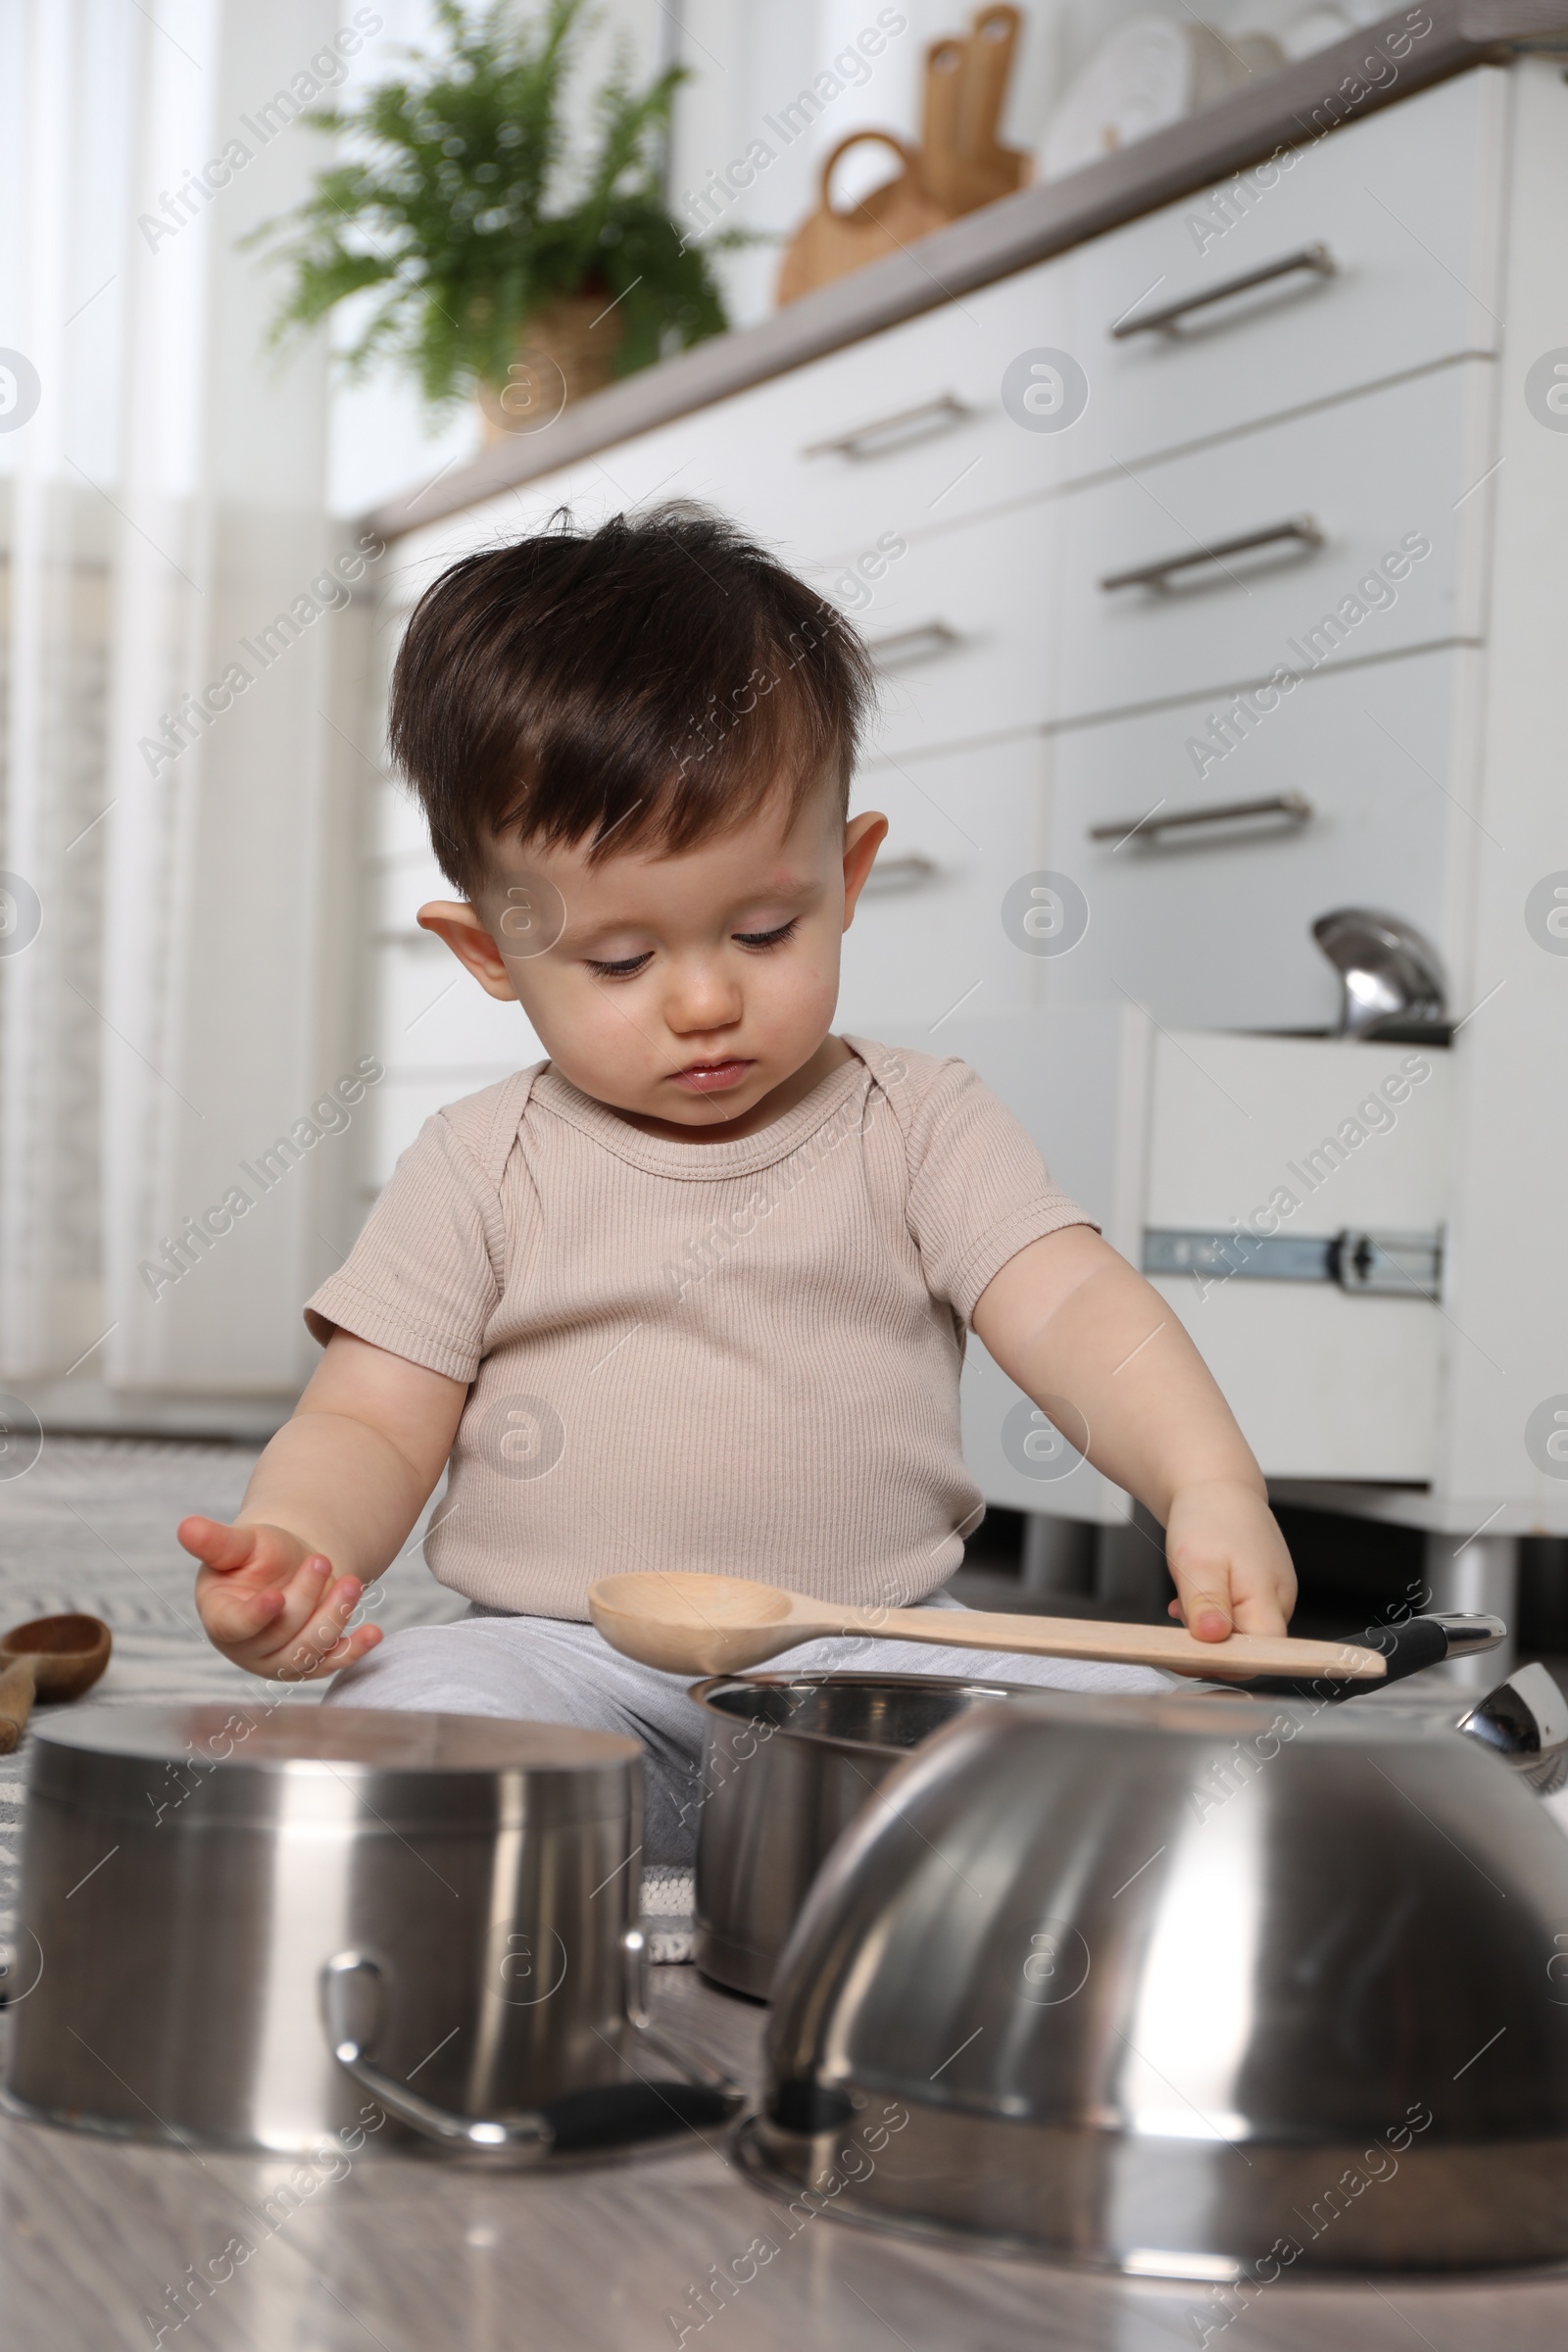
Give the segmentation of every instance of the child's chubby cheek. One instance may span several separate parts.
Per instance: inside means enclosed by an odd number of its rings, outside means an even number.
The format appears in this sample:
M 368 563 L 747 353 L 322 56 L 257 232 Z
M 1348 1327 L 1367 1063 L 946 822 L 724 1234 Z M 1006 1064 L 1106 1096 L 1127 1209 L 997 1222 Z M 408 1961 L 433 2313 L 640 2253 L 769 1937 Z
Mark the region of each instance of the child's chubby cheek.
M 757 986 L 748 1004 L 746 1026 L 754 1051 L 774 1052 L 803 1059 L 816 1048 L 832 1023 L 838 989 L 838 969 L 823 969 L 814 958 L 809 962 L 797 961 L 790 972 Z
M 581 1083 L 578 1072 L 629 1078 L 650 1065 L 656 1056 L 655 1041 L 648 1033 L 650 1024 L 618 1000 L 627 992 L 613 993 L 581 973 L 554 974 L 536 971 L 514 981 L 523 1011 L 549 1056 Z
M 576 1081 L 591 1092 L 603 1092 L 606 1097 L 650 1085 L 665 1074 L 671 1063 L 671 1049 L 659 1020 L 640 1015 L 613 999 L 601 999 L 578 1018 L 563 1023 L 559 1051 L 564 1061 L 568 1058 L 586 1074 Z

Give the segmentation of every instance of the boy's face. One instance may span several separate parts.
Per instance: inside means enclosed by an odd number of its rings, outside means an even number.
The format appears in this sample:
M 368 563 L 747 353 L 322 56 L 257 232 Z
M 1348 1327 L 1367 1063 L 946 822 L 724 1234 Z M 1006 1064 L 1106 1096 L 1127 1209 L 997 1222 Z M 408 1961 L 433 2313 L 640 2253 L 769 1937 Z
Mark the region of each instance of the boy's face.
M 581 1091 L 644 1123 L 685 1131 L 735 1130 L 766 1099 L 788 1090 L 769 1114 L 791 1106 L 843 1053 L 828 1041 L 839 986 L 841 940 L 888 824 L 877 813 L 860 814 L 844 828 L 832 794 L 813 794 L 791 823 L 783 795 L 775 795 L 742 827 L 676 856 L 630 853 L 589 864 L 584 844 L 568 850 L 493 843 L 488 880 L 472 906 L 436 902 L 420 909 L 418 921 L 441 936 L 493 996 L 517 999 L 555 1066 Z

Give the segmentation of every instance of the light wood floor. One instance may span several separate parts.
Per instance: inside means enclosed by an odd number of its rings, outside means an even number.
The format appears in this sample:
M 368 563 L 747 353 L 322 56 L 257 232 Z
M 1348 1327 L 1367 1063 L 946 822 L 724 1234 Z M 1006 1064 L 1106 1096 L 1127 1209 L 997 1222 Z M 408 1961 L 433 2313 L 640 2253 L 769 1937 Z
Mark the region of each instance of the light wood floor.
M 253 2218 L 288 2177 L 290 2164 L 125 2146 L 0 2117 L 0 2352 L 1003 2352 L 1037 2344 L 1076 2352 L 1198 2352 L 1212 2319 L 1204 2290 L 1113 2280 L 1031 2263 L 942 2251 L 818 2220 L 804 2226 L 742 2292 L 701 2328 L 689 2297 L 712 2265 L 728 2265 L 781 2213 L 707 2145 L 558 2178 L 483 2177 L 407 2158 L 358 2162 L 268 2233 Z M 190 1563 L 172 1546 L 173 1520 L 192 1507 L 229 1515 L 249 1461 L 242 1449 L 117 1446 L 55 1440 L 29 1479 L 0 1488 L 0 1623 L 59 1608 L 88 1608 L 114 1622 L 118 1651 L 105 1696 L 250 1695 L 243 1679 L 206 1647 L 189 1623 Z M 1568 2280 L 1456 2287 L 1399 2283 L 1274 2289 L 1208 2342 L 1209 2352 L 1561 2352 L 1568 2344 Z M 653 1971 L 655 2008 L 751 2080 L 765 2012 L 705 1987 L 688 1967 Z M 208 2298 L 170 2299 L 247 2227 L 259 2250 Z M 406 1586 L 385 1603 L 401 1623 L 452 1602 L 409 1564 Z M 20 1758 L 0 1781 L 0 1908 L 15 1861 L 4 1829 L 22 1799 Z
M 823 2218 L 808 2225 L 701 2328 L 687 2297 L 712 2264 L 728 2264 L 780 2211 L 729 2169 L 716 2143 L 557 2179 L 480 2176 L 412 2159 L 363 2160 L 301 2206 L 181 2325 L 167 2292 L 214 2258 L 288 2174 L 288 2163 L 128 2147 L 9 2119 L 0 2120 L 0 2346 L 9 2352 L 144 2352 L 158 2343 L 186 2352 L 670 2352 L 678 2344 L 736 2352 L 996 2352 L 1042 2344 L 1066 2352 L 1199 2352 L 1206 2290 L 1115 2279 L 887 2239 Z M 1233 2352 L 1558 2352 L 1568 2341 L 1568 2279 L 1456 2286 L 1389 2281 L 1330 2287 L 1278 2285 L 1207 2344 Z M 688 1968 L 656 1971 L 658 2011 L 750 2076 L 765 2013 L 711 1990 Z

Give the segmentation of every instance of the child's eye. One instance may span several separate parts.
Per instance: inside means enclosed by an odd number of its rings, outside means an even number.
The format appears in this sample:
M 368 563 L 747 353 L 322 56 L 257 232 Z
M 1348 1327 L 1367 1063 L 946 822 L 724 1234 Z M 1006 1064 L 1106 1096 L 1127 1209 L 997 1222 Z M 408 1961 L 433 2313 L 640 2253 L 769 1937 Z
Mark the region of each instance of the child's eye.
M 797 930 L 800 918 L 796 916 L 773 930 L 767 932 L 733 935 L 738 943 L 750 949 L 768 949 L 784 944 Z
M 647 965 L 652 959 L 652 951 L 645 951 L 637 956 L 616 961 L 598 961 L 586 958 L 587 967 L 596 977 L 610 979 L 624 979 L 633 976 Z

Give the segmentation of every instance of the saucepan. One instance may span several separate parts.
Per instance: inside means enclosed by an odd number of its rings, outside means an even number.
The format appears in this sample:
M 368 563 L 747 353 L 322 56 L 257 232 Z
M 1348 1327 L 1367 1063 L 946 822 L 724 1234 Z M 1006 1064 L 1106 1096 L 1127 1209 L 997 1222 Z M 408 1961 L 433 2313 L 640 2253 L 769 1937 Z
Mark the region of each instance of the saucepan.
M 1418 1702 L 1323 1708 L 1298 1699 L 1089 1697 L 1046 1692 L 967 1711 L 903 1763 L 831 1852 L 779 1964 L 768 2036 L 766 2109 L 740 2130 L 740 2159 L 759 2183 L 848 2219 L 1158 2276 L 1223 2281 L 1250 2297 L 1287 2275 L 1556 2264 L 1568 2259 L 1568 1840 L 1538 1792 L 1563 1777 L 1568 1712 L 1543 1668 L 1529 1667 L 1464 1718 Z
M 652 2026 L 643 1999 L 644 1943 L 638 1918 L 643 1765 L 637 1742 L 607 1734 L 526 1723 L 284 1703 L 269 1706 L 89 1706 L 39 1727 L 26 1801 L 19 1939 L 9 1990 L 14 2025 L 5 2101 L 14 2111 L 92 2131 L 197 2146 L 286 2151 L 432 2146 L 519 2165 L 624 2148 L 729 2117 L 740 2095 L 721 2074 Z
M 696 1865 L 697 1965 L 707 1978 L 755 1998 L 766 1998 L 780 1953 L 813 1881 L 834 1842 L 910 1750 L 978 1704 L 1038 1695 L 1040 1686 L 936 1677 L 817 1674 L 713 1676 L 696 1685 L 689 1693 L 705 1713 L 705 1746 Z M 1422 1617 L 1347 1636 L 1348 1642 L 1380 1648 L 1387 1658 L 1386 1679 L 1374 1690 L 1444 1660 L 1496 1644 L 1505 1631 L 1496 1618 L 1450 1614 Z M 1352 1681 L 1326 1681 L 1320 1686 L 1278 1685 L 1282 1692 L 1338 1701 L 1357 1690 Z
M 755 1998 L 767 1998 L 775 1965 L 821 1863 L 838 1838 L 910 1750 L 972 1707 L 1031 1695 L 1039 1687 L 921 1676 L 844 1674 L 716 1676 L 696 1685 L 689 1695 L 705 1710 L 705 1746 L 696 1865 L 696 1963 L 706 1978 Z

